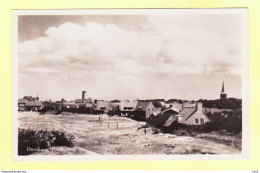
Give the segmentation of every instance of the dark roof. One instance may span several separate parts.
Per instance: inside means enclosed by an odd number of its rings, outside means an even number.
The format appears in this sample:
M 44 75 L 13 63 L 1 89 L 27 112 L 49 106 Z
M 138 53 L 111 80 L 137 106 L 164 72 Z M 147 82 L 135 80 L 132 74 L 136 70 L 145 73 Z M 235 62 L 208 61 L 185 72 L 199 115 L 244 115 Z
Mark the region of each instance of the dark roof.
M 181 122 L 185 122 L 197 109 L 193 107 L 187 107 L 189 108 L 185 108 L 178 114 L 183 116 L 181 120 L 179 121 Z
M 167 109 L 163 111 L 162 110 L 162 114 L 168 112 L 175 113 L 173 114 L 178 114 L 179 112 L 179 110 L 175 108 L 169 108 Z
M 149 101 L 145 102 L 147 101 L 138 101 L 136 108 L 136 110 L 142 111 L 146 111 L 147 108 L 151 102 Z
M 22 104 L 26 104 L 26 101 L 28 100 L 24 99 L 18 99 L 18 103 Z
M 163 106 L 160 104 L 162 103 L 157 102 L 153 102 L 154 107 L 158 108 Z
M 177 120 L 177 117 L 175 115 L 171 115 L 164 124 L 165 127 L 169 127 L 173 122 Z
M 112 100 L 111 103 L 120 103 L 120 100 Z

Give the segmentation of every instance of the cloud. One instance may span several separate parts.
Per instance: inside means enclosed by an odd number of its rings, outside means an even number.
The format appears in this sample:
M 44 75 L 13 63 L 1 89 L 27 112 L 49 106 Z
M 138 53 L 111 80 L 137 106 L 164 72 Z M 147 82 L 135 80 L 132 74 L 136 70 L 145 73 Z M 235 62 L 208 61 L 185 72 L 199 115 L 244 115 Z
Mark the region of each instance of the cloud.
M 240 47 L 240 37 L 235 31 L 234 33 L 226 31 L 223 27 L 224 33 L 207 30 L 196 27 L 188 29 L 183 27 L 179 23 L 171 22 L 164 17 L 163 21 L 150 16 L 151 25 L 154 30 L 140 33 L 137 31 L 124 29 L 112 23 L 101 24 L 93 21 L 82 25 L 69 22 L 62 24 L 57 27 L 50 27 L 45 31 L 45 35 L 36 39 L 19 43 L 19 79 L 21 84 L 27 85 L 28 81 L 34 81 L 34 78 L 44 81 L 50 85 L 64 88 L 64 94 L 73 87 L 79 89 L 86 87 L 93 93 L 97 93 L 96 96 L 102 98 L 102 93 L 110 93 L 110 97 L 113 97 L 115 92 L 120 92 L 128 96 L 141 95 L 144 97 L 148 87 L 153 85 L 159 88 L 160 80 L 165 79 L 172 81 L 179 75 L 203 74 L 205 63 L 207 66 L 207 73 L 216 75 L 231 74 L 241 74 Z M 130 86 L 134 88 L 131 92 L 126 88 Z M 167 81 L 160 84 L 170 85 Z M 152 81 L 157 81 L 157 85 Z
M 112 69 L 120 72 L 127 73 L 134 71 L 143 71 L 142 62 L 149 61 L 149 59 L 154 58 L 159 50 L 160 46 L 160 41 L 157 36 L 145 35 L 141 36 L 134 32 L 130 31 L 126 31 L 121 29 L 115 25 L 111 24 L 103 25 L 93 22 L 89 22 L 84 27 L 73 23 L 66 23 L 57 27 L 59 28 L 52 27 L 45 31 L 46 37 L 41 37 L 35 40 L 23 42 L 19 44 L 19 52 L 22 59 L 26 59 L 28 63 L 34 62 L 34 64 L 40 64 L 45 63 L 48 61 L 49 65 L 56 65 L 57 70 L 65 70 L 63 69 L 59 69 L 59 64 L 66 64 L 71 67 L 74 64 L 81 64 L 92 70 Z M 33 64 L 24 64 L 32 66 Z
M 238 52 L 238 46 L 232 44 L 233 38 L 232 33 L 228 35 L 222 35 L 219 33 L 213 33 L 207 32 L 197 29 L 185 30 L 181 31 L 170 25 L 163 25 L 160 20 L 160 26 L 168 26 L 168 29 L 162 28 L 157 28 L 160 34 L 148 33 L 140 35 L 137 32 L 124 30 L 113 24 L 108 24 L 104 25 L 94 22 L 89 22 L 84 26 L 68 22 L 57 27 L 51 27 L 45 31 L 46 36 L 35 39 L 37 40 L 26 41 L 19 44 L 19 51 L 21 58 L 25 58 L 28 63 L 22 65 L 33 66 L 36 64 L 43 64 L 51 66 L 56 66 L 57 71 L 63 71 L 64 66 L 59 64 L 66 64 L 65 67 L 71 69 L 78 66 L 90 71 L 95 70 L 111 70 L 120 73 L 140 73 L 150 71 L 156 71 L 173 74 L 194 73 L 202 73 L 204 64 L 209 64 L 215 61 L 225 62 L 229 64 L 233 63 L 238 65 L 229 68 L 237 68 L 241 64 L 236 60 L 240 58 Z M 219 70 L 219 66 L 216 70 L 214 66 L 207 68 L 213 71 Z M 231 73 L 239 70 L 230 70 Z

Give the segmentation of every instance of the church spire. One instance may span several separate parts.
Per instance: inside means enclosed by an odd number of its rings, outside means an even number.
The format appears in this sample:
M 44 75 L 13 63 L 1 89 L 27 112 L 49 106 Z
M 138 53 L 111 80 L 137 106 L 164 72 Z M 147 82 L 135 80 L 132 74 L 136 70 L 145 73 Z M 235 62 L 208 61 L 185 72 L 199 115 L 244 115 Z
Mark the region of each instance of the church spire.
M 224 82 L 223 80 L 222 89 L 221 93 L 225 93 L 224 88 Z
M 227 99 L 227 94 L 225 93 L 224 86 L 224 82 L 223 80 L 222 89 L 220 95 L 220 99 Z

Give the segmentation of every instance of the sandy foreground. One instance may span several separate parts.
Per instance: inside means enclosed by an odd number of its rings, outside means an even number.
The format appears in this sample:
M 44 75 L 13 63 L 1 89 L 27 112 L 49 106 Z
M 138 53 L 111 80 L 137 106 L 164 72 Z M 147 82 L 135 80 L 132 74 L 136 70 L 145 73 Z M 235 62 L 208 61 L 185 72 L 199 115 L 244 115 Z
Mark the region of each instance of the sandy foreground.
M 52 115 L 50 114 L 40 115 L 36 112 L 19 112 L 19 128 L 28 128 L 40 130 L 61 130 L 73 134 L 76 138 L 75 143 L 75 147 L 71 148 L 67 147 L 53 147 L 45 151 L 34 152 L 37 155 L 81 155 L 100 154 L 107 155 L 156 154 L 234 154 L 239 153 L 242 151 L 236 147 L 199 137 L 179 136 L 159 133 L 155 134 L 152 128 L 146 128 L 146 134 L 144 133 L 144 129 L 139 127 L 145 126 L 145 122 L 140 122 L 124 117 L 109 117 L 106 115 L 102 115 L 102 123 L 98 121 L 99 115 L 74 114 L 68 113 L 64 113 L 60 115 Z M 202 134 L 198 136 L 204 136 Z

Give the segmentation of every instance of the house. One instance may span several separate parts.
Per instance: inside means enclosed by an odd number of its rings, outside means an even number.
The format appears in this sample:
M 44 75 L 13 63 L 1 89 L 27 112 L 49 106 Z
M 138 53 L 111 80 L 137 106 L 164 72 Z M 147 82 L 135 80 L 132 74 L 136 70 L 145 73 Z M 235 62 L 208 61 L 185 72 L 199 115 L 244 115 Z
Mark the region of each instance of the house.
M 25 99 L 18 99 L 18 111 L 26 111 L 26 104 L 27 100 Z
M 163 111 L 159 114 L 155 116 L 153 116 L 153 113 L 148 119 L 147 117 L 146 122 L 150 125 L 154 127 L 161 128 L 166 124 L 170 122 L 169 121 L 173 118 L 175 118 L 175 114 L 176 116 L 179 112 L 179 111 L 173 108 L 168 108 L 170 109 L 167 109 Z
M 18 111 L 36 111 L 40 109 L 41 107 L 42 109 L 42 102 L 40 101 L 39 100 L 38 94 L 37 97 L 28 96 L 24 96 L 23 99 L 18 99 Z
M 88 108 L 92 107 L 91 108 L 94 106 L 93 99 L 90 97 L 86 99 L 86 107 Z
M 174 108 L 180 111 L 183 109 L 183 104 L 181 103 L 175 102 L 173 103 L 169 103 L 170 107 L 170 108 Z
M 138 101 L 138 102 L 135 109 L 134 114 L 135 115 L 132 115 L 133 118 L 139 120 L 145 120 L 154 112 L 156 112 L 156 108 L 155 107 L 151 101 Z
M 76 99 L 75 102 L 75 106 L 78 108 L 85 108 L 86 106 L 86 100 L 84 99 Z
M 139 101 L 133 100 L 135 101 L 126 100 L 125 101 L 121 101 L 119 106 L 120 110 L 120 116 L 124 116 L 129 117 L 133 115 L 138 102 Z
M 65 108 L 69 109 L 72 108 L 76 108 L 76 105 L 74 101 L 64 101 L 66 102 L 62 102 L 62 107 Z
M 154 116 L 155 115 L 156 115 L 160 113 L 161 113 L 162 109 L 162 104 L 159 102 L 155 101 L 154 103 L 153 101 L 153 104 L 155 108 Z
M 177 116 L 180 111 L 178 109 L 174 108 L 170 107 L 172 108 L 167 109 L 162 112 L 163 115 L 167 115 L 168 117 L 168 118 L 165 122 L 163 126 L 164 127 L 168 127 L 175 121 L 177 121 Z
M 31 111 L 38 111 L 42 106 L 42 102 L 37 100 L 35 101 L 27 101 L 26 104 L 26 110 Z
M 177 115 L 176 115 L 178 119 L 178 123 L 190 125 L 198 125 L 203 124 L 210 121 L 210 120 L 205 114 L 203 110 L 202 103 L 200 102 L 195 102 L 195 104 L 185 104 L 183 110 Z
M 112 105 L 110 101 L 106 101 L 98 100 L 96 104 L 96 112 L 100 114 L 104 113 L 108 114 L 111 110 L 112 112 Z
M 120 100 L 112 100 L 111 103 L 116 106 L 119 106 L 120 104 Z
M 51 101 L 46 101 L 48 100 L 42 102 L 42 107 L 44 108 L 50 106 L 52 104 Z

